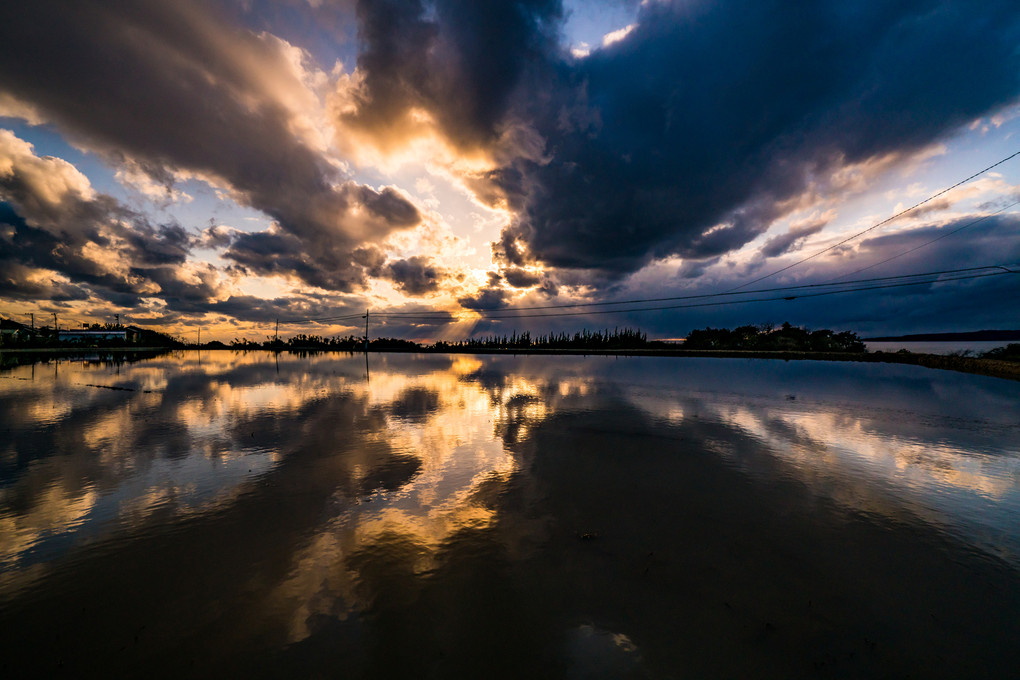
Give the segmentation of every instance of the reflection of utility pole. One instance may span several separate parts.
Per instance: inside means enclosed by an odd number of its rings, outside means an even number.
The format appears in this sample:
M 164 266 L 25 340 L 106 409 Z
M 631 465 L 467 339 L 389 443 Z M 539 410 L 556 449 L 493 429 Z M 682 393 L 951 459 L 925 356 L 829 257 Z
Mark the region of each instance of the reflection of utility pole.
M 369 343 L 369 311 L 370 310 L 366 309 L 366 313 L 364 317 L 366 322 L 365 329 L 365 352 L 368 353 Z

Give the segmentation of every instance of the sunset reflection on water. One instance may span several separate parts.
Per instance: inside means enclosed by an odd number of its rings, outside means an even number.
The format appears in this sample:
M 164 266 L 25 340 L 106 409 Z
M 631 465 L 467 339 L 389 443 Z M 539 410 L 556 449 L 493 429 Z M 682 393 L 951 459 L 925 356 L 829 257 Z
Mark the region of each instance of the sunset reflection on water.
M 1016 383 L 910 367 L 750 360 L 379 354 L 370 355 L 192 352 L 128 362 L 59 361 L 0 372 L 0 622 L 21 632 L 3 639 L 9 669 L 44 675 L 52 662 L 108 674 L 187 673 L 191 663 L 270 676 L 288 672 L 362 678 L 400 675 L 646 677 L 755 671 L 762 677 L 813 677 L 822 658 L 850 673 L 927 671 L 935 676 L 966 671 L 979 657 L 963 654 L 954 666 L 933 662 L 929 645 L 981 645 L 993 671 L 1017 655 L 997 645 L 1020 626 L 1020 407 Z M 21 643 L 55 626 L 63 633 L 42 658 L 25 654 Z M 874 652 L 874 641 L 899 646 L 896 654 Z M 889 600 L 898 602 L 899 614 L 883 612 Z

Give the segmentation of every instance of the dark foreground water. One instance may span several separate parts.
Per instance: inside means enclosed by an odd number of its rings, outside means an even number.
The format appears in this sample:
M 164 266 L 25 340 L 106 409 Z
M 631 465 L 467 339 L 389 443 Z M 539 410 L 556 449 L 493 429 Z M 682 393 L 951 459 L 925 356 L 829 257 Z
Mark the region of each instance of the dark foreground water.
M 1016 677 L 1020 666 L 1020 387 L 1014 382 L 900 365 L 721 359 L 561 357 L 273 355 L 212 352 L 116 364 L 69 362 L 22 366 L 0 374 L 0 676 L 417 678 Z

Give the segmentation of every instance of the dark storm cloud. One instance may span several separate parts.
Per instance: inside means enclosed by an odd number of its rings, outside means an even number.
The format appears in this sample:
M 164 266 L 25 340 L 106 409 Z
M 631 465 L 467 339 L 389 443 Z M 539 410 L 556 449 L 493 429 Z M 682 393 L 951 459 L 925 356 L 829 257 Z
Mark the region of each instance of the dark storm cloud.
M 451 339 L 447 334 L 447 327 L 457 321 L 453 316 L 446 312 L 439 312 L 420 307 L 414 307 L 428 314 L 428 318 L 416 321 L 408 321 L 398 318 L 385 319 L 381 318 L 373 318 L 370 327 L 370 338 L 386 337 L 432 341 L 438 339 Z
M 223 253 L 224 258 L 233 262 L 241 273 L 255 275 L 266 275 L 294 276 L 314 286 L 347 290 L 357 286 L 364 278 L 364 270 L 351 260 L 351 255 L 345 251 L 309 251 L 306 242 L 298 237 L 279 228 L 273 228 L 266 231 L 252 233 L 238 232 L 234 234 L 230 245 Z
M 527 288 L 535 286 L 542 282 L 542 275 L 515 267 L 505 269 L 503 275 L 508 284 L 516 288 Z
M 296 130 L 302 127 L 293 101 L 309 97 L 285 45 L 268 34 L 258 35 L 229 26 L 209 6 L 194 2 L 58 0 L 0 5 L 0 25 L 4 25 L 4 39 L 0 43 L 0 88 L 37 107 L 50 120 L 94 148 L 126 158 L 166 185 L 173 170 L 184 170 L 227 183 L 246 202 L 275 218 L 284 231 L 300 241 L 307 255 L 306 266 L 292 272 L 313 284 L 346 290 L 360 283 L 361 270 L 349 266 L 350 253 L 363 241 L 374 241 L 420 222 L 417 209 L 392 189 L 377 191 L 345 180 Z
M 712 258 L 702 259 L 685 259 L 677 273 L 678 278 L 683 279 L 696 279 L 702 276 L 707 269 L 717 264 L 721 258 L 717 256 Z
M 904 159 L 967 122 L 1015 99 L 1018 93 L 1020 18 L 1011 2 L 987 2 L 978 13 L 970 2 L 926 0 L 900 3 L 802 4 L 795 10 L 780 1 L 644 2 L 635 29 L 624 39 L 579 60 L 570 57 L 555 36 L 563 11 L 557 2 L 474 2 L 392 0 L 358 3 L 362 49 L 358 62 L 359 82 L 341 120 L 377 134 L 384 146 L 414 126 L 412 108 L 430 112 L 444 136 L 462 149 L 486 146 L 503 165 L 463 179 L 484 204 L 509 206 L 517 214 L 492 251 L 509 266 L 533 261 L 615 277 L 633 272 L 659 256 L 711 259 L 743 246 L 800 205 L 801 196 L 837 194 L 848 189 L 838 170 L 878 159 Z M 798 238 L 772 240 L 768 253 L 778 254 L 797 245 Z M 515 129 L 531 142 L 507 141 Z
M 136 223 L 133 228 L 124 232 L 123 237 L 132 247 L 133 253 L 137 256 L 131 261 L 135 264 L 154 265 L 171 265 L 184 263 L 194 243 L 193 237 L 179 224 L 167 224 L 153 227 L 146 223 Z
M 812 328 L 826 327 L 872 335 L 914 332 L 1017 328 L 1020 321 L 1015 300 L 1020 299 L 1020 274 L 1003 274 L 990 277 L 810 297 L 816 290 L 748 294 L 746 298 L 780 298 L 771 302 L 730 303 L 745 297 L 727 297 L 722 305 L 688 307 L 655 312 L 582 316 L 527 321 L 527 329 L 544 332 L 619 325 L 643 328 L 651 337 L 684 337 L 692 328 L 740 326 L 749 323 L 791 323 Z M 821 257 L 804 266 L 797 280 L 764 282 L 754 288 L 770 288 L 777 285 L 814 284 L 855 280 L 1001 264 L 1020 272 L 1020 214 L 994 215 L 975 225 L 978 215 L 962 216 L 944 224 L 934 224 L 866 239 L 855 248 Z M 694 295 L 729 289 L 748 280 L 747 271 L 737 268 L 725 272 L 713 271 L 710 284 L 699 286 L 697 280 L 684 279 L 684 287 L 664 290 L 662 280 L 641 288 L 610 296 L 605 299 L 658 298 L 665 294 Z M 700 305 L 713 300 L 693 299 L 669 304 Z M 860 284 L 852 287 L 879 286 L 883 281 Z M 984 270 L 973 273 L 986 274 L 996 270 Z M 965 230 L 949 234 L 969 224 Z
M 179 268 L 166 267 L 140 268 L 132 268 L 132 273 L 158 285 L 159 289 L 158 297 L 165 303 L 167 309 L 180 313 L 205 313 L 211 302 L 221 291 L 218 274 L 211 264 L 196 268 L 187 279 L 182 278 Z
M 482 3 L 471 0 L 362 0 L 357 3 L 361 49 L 356 63 L 363 80 L 354 95 L 356 110 L 342 114 L 348 124 L 356 128 L 383 135 L 407 124 L 406 118 L 412 108 L 423 108 L 434 116 L 446 137 L 462 148 L 484 147 L 493 144 L 504 133 L 505 113 L 514 106 L 514 97 L 530 69 L 544 64 L 556 47 L 558 20 L 563 16 L 560 0 L 496 0 Z
M 383 269 L 382 275 L 394 283 L 397 289 L 411 296 L 419 296 L 438 291 L 441 283 L 446 276 L 446 272 L 435 265 L 430 258 L 423 256 L 414 256 L 409 258 L 388 263 Z
M 35 290 L 38 299 L 65 300 L 89 298 L 90 293 L 119 306 L 137 305 L 141 298 L 163 290 L 163 285 L 179 275 L 179 267 L 186 262 L 194 239 L 178 224 L 151 225 L 148 220 L 108 195 L 95 192 L 86 178 L 62 159 L 36 155 L 31 145 L 6 130 L 0 130 L 0 245 L 0 266 L 4 272 L 2 288 L 4 296 L 24 298 Z M 55 274 L 69 279 L 69 283 L 53 278 Z
M 779 320 L 781 310 L 795 323 L 819 326 L 828 325 L 869 333 L 892 334 L 955 329 L 1016 328 L 1019 322 L 1016 301 L 1020 295 L 1020 274 L 1006 274 L 1001 276 L 843 294 L 771 305 L 772 312 L 754 318 Z M 949 233 L 974 222 L 976 215 L 963 216 L 945 224 L 924 226 L 864 240 L 851 257 L 837 255 L 811 267 L 804 282 L 825 282 L 845 274 L 840 281 L 1001 264 L 1020 270 L 1020 256 L 1020 215 L 996 215 L 954 234 Z M 756 306 L 748 305 L 745 313 L 759 310 Z M 984 270 L 977 274 L 991 273 L 995 270 Z
M 88 299 L 89 292 L 82 286 L 36 276 L 38 272 L 6 257 L 0 255 L 0 298 L 16 299 L 26 301 L 48 300 L 55 302 L 65 302 Z
M 932 201 L 905 214 L 900 219 L 918 219 L 922 217 L 944 211 L 950 209 L 954 203 L 950 199 L 944 198 Z
M 458 303 L 463 307 L 467 309 L 483 311 L 501 309 L 507 307 L 509 303 L 510 295 L 508 290 L 503 288 L 492 286 L 482 288 L 475 294 L 458 298 Z
M 56 235 L 45 229 L 30 226 L 9 203 L 0 203 L 0 267 L 4 272 L 1 296 L 56 300 L 73 300 L 88 299 L 91 293 L 118 306 L 136 306 L 142 297 L 168 294 L 167 286 L 172 282 L 179 289 L 178 268 L 189 252 L 187 237 L 178 225 L 151 226 L 138 216 L 130 227 L 105 215 L 105 220 L 84 225 L 84 230 L 65 230 Z M 109 257 L 96 259 L 89 256 L 89 248 L 98 249 Z M 94 207 L 71 212 L 76 219 L 84 213 L 98 213 Z M 53 273 L 67 277 L 70 283 L 52 279 Z M 115 213 L 118 220 L 125 219 L 125 212 L 121 209 Z M 127 267 L 119 266 L 125 263 L 134 263 Z
M 304 281 L 323 288 L 339 288 L 345 290 L 355 287 L 366 275 L 391 280 L 398 289 L 411 296 L 418 296 L 437 291 L 447 272 L 438 267 L 426 256 L 416 256 L 384 264 L 386 255 L 377 247 L 362 247 L 340 256 L 330 253 L 307 252 L 305 241 L 275 227 L 267 231 L 254 233 L 234 232 L 223 256 L 234 263 L 236 269 L 247 274 L 296 276 Z
M 829 258 L 826 266 L 851 271 L 880 262 L 891 257 L 906 253 L 887 265 L 896 273 L 927 271 L 998 264 L 1020 263 L 1020 215 L 1014 214 L 984 216 L 981 222 L 976 222 L 980 215 L 963 215 L 943 224 L 934 224 L 868 238 L 861 242 L 853 258 L 846 263 L 840 255 Z M 886 270 L 875 268 L 876 275 L 881 275 Z
M 554 266 L 627 274 L 660 256 L 714 257 L 744 245 L 789 211 L 804 191 L 839 191 L 833 171 L 850 164 L 915 152 L 969 121 L 1015 99 L 1020 91 L 1020 17 L 1014 2 L 967 3 L 953 1 L 802 3 L 795 9 L 779 1 L 647 2 L 634 29 L 625 39 L 576 62 L 567 60 L 541 73 L 544 78 L 535 82 L 529 121 L 547 141 L 542 161 L 520 160 L 494 178 L 519 213 L 494 251 L 519 264 L 524 254 Z
M 220 225 L 214 225 L 202 230 L 200 237 L 195 242 L 196 248 L 204 248 L 217 250 L 224 249 L 230 245 L 234 237 L 236 230 Z
M 770 238 L 763 245 L 760 251 L 765 257 L 774 257 L 790 251 L 800 244 L 809 236 L 822 230 L 828 222 L 827 220 L 821 220 L 792 227 L 784 234 Z
M 262 323 L 275 323 L 278 319 L 281 324 L 307 323 L 307 333 L 315 333 L 321 326 L 309 320 L 326 317 L 349 315 L 364 311 L 362 305 L 349 298 L 337 297 L 287 296 L 269 299 L 248 295 L 234 295 L 224 300 L 207 303 L 204 307 L 205 311 L 220 313 L 242 321 Z

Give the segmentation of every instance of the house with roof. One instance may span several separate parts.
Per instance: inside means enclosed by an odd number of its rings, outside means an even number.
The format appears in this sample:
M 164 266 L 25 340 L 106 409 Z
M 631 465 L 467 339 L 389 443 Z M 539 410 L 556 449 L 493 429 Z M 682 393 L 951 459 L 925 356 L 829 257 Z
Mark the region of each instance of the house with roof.
M 0 344 L 10 344 L 24 341 L 36 336 L 37 332 L 30 327 L 10 319 L 0 319 Z
M 89 328 L 62 330 L 58 331 L 58 341 L 63 344 L 92 344 L 98 341 L 120 341 L 126 343 L 132 343 L 137 342 L 141 334 L 141 329 L 133 326 L 100 328 L 93 327 Z

